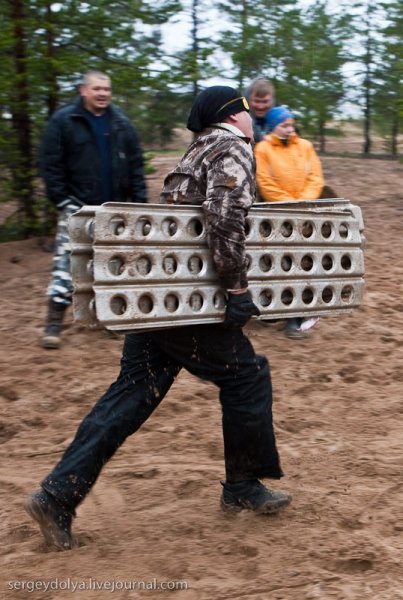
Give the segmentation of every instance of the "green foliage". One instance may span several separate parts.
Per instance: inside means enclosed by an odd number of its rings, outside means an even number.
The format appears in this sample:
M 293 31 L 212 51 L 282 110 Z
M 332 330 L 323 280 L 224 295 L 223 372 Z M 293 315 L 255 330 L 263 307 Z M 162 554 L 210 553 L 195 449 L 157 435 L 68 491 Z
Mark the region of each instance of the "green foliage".
M 386 4 L 388 18 L 383 29 L 383 43 L 381 44 L 380 63 L 374 74 L 373 98 L 374 116 L 374 121 L 378 131 L 385 137 L 387 151 L 396 157 L 398 150 L 397 140 L 399 133 L 403 132 L 403 5 L 401 1 L 393 1 Z
M 343 46 L 343 41 L 349 32 L 348 24 L 345 18 L 337 18 L 328 14 L 324 2 L 318 1 L 307 10 L 303 22 L 295 36 L 299 51 L 296 59 L 290 67 L 287 83 L 291 84 L 290 91 L 294 88 L 295 108 L 299 111 L 301 116 L 300 120 L 307 132 L 319 138 L 321 151 L 325 150 L 326 123 L 336 115 L 337 109 L 345 94 L 345 85 L 342 74 L 342 68 L 345 62 L 345 56 Z
M 304 135 L 316 137 L 324 151 L 326 136 L 336 133 L 326 125 L 336 117 L 344 100 L 353 101 L 362 109 L 364 138 L 369 149 L 371 128 L 375 126 L 385 137 L 389 152 L 398 156 L 398 138 L 403 126 L 403 3 L 398 0 L 340 0 L 337 9 L 320 0 L 307 4 L 297 0 L 221 0 L 216 7 L 224 25 L 218 37 L 210 0 L 172 0 L 98 0 L 94 2 L 72 0 L 56 3 L 51 0 L 1 0 L 0 5 L 0 50 L 2 58 L 0 77 L 0 198 L 12 198 L 18 201 L 17 217 L 4 226 L 9 235 L 25 235 L 52 228 L 52 216 L 38 198 L 36 179 L 37 151 L 41 135 L 49 115 L 61 105 L 72 100 L 83 72 L 92 69 L 104 71 L 112 77 L 114 101 L 126 111 L 139 131 L 144 146 L 163 150 L 171 140 L 173 128 L 184 125 L 194 96 L 212 78 L 229 80 L 242 89 L 257 75 L 264 73 L 275 84 L 278 103 L 288 104 L 297 114 Z M 179 15 L 188 25 L 184 49 L 168 54 L 163 44 L 161 26 Z M 345 77 L 346 67 L 355 69 L 355 81 Z M 146 156 L 146 170 L 153 169 Z
M 32 216 L 27 216 L 21 209 L 17 210 L 2 223 L 0 225 L 0 242 L 19 240 L 24 239 L 29 236 L 40 236 L 54 234 L 57 220 L 57 212 L 55 208 L 47 199 L 44 195 L 39 193 L 39 185 L 36 185 L 38 192 L 33 199 L 32 204 Z
M 152 174 L 156 171 L 155 167 L 151 164 L 151 160 L 155 157 L 155 153 L 153 152 L 148 151 L 143 153 L 144 165 L 144 171 L 146 175 L 148 175 Z
M 294 55 L 294 33 L 299 23 L 300 11 L 296 6 L 297 0 L 242 0 L 238 3 L 234 3 L 230 0 L 221 0 L 219 7 L 223 13 L 230 17 L 230 27 L 223 32 L 219 44 L 223 51 L 230 56 L 235 68 L 235 78 L 241 89 L 252 79 L 257 75 L 264 72 L 269 78 L 279 81 L 287 70 L 287 65 Z
M 47 220 L 35 205 L 33 181 L 36 174 L 37 150 L 43 129 L 50 114 L 62 104 L 73 99 L 83 72 L 93 69 L 106 72 L 112 76 L 115 98 L 134 107 L 138 104 L 139 89 L 144 97 L 153 86 L 153 72 L 149 65 L 159 62 L 162 53 L 159 27 L 180 9 L 178 0 L 125 0 L 113 1 L 99 0 L 95 3 L 88 3 L 77 0 L 67 0 L 63 3 L 54 3 L 50 0 L 7 0 L 0 3 L 0 48 L 4 57 L 0 79 L 0 164 L 9 174 L 14 197 L 19 203 L 19 214 L 23 221 L 22 229 L 27 233 L 36 232 Z M 10 224 L 13 233 L 19 227 Z

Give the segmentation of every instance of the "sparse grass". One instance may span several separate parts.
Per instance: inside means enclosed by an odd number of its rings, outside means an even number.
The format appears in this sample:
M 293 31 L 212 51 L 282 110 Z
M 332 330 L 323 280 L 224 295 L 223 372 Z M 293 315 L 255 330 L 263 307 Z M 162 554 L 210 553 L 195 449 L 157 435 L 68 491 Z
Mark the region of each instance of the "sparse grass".
M 26 238 L 26 228 L 22 224 L 17 222 L 14 218 L 8 218 L 5 222 L 0 225 L 0 243 L 4 242 L 22 240 Z

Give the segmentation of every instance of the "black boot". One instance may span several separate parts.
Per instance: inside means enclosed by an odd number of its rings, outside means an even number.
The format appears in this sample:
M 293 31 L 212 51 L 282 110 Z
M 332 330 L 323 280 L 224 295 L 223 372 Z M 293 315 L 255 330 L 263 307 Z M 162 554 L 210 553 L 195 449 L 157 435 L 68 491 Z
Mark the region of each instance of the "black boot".
M 258 514 L 271 514 L 290 504 L 292 497 L 289 493 L 276 490 L 268 490 L 258 479 L 247 480 L 234 483 L 222 482 L 223 490 L 220 503 L 223 511 L 237 513 L 243 509 L 248 509 Z
M 76 542 L 71 533 L 71 522 L 76 513 L 69 511 L 60 505 L 54 498 L 44 491 L 40 490 L 31 495 L 27 500 L 25 504 L 25 508 L 28 513 L 39 525 L 46 542 L 50 545 L 55 547 L 59 550 L 68 550 L 76 547 Z
M 60 335 L 64 316 L 67 306 L 64 304 L 58 303 L 51 299 L 50 298 L 48 308 L 48 313 L 46 322 L 44 335 L 42 339 L 42 347 L 46 349 L 57 349 L 60 347 L 61 343 Z

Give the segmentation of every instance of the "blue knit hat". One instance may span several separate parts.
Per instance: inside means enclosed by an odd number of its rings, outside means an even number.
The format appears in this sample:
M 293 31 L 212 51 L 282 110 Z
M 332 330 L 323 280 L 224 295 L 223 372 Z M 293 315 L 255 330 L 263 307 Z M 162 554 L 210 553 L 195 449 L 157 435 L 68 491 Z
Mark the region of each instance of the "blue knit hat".
M 295 118 L 293 113 L 285 106 L 278 106 L 271 108 L 268 112 L 266 116 L 266 121 L 271 132 L 274 128 L 285 120 L 290 118 L 293 119 Z

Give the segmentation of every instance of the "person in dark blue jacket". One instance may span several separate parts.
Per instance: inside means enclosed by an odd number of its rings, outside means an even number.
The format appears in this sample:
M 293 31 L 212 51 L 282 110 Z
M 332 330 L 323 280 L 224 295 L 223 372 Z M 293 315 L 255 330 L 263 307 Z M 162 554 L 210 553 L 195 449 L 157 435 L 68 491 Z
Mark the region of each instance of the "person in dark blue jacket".
M 250 112 L 253 122 L 254 142 L 255 144 L 263 140 L 264 136 L 269 133 L 269 127 L 266 118 L 267 113 L 275 104 L 275 92 L 274 85 L 268 80 L 261 76 L 255 78 L 246 90 L 245 95 L 248 100 L 250 108 Z
M 60 334 L 65 311 L 72 301 L 72 283 L 70 271 L 70 254 L 67 224 L 69 216 L 84 205 L 99 205 L 109 201 L 124 202 L 147 202 L 147 193 L 143 167 L 143 158 L 139 139 L 135 129 L 121 109 L 111 103 L 111 80 L 107 75 L 93 70 L 84 75 L 77 100 L 59 110 L 51 117 L 43 137 L 40 160 L 42 176 L 45 182 L 48 198 L 58 209 L 58 222 L 52 278 L 48 288 L 49 305 L 42 346 L 48 349 L 60 348 Z

